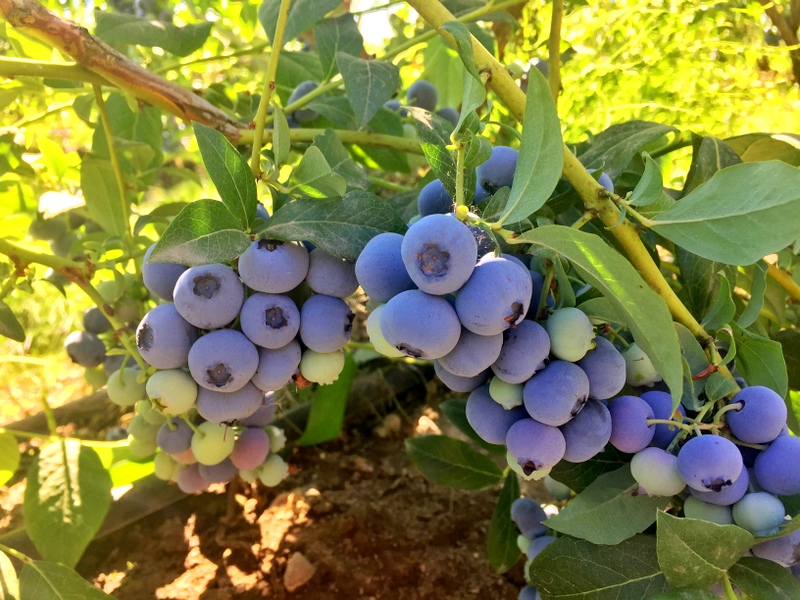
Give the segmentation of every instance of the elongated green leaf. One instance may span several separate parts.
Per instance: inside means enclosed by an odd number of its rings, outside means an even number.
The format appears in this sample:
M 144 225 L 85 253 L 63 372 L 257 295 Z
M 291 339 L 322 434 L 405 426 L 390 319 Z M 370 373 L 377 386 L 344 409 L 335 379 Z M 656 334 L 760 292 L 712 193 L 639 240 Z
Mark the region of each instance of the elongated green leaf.
M 280 108 L 274 107 L 273 134 L 273 159 L 276 167 L 282 166 L 286 161 L 289 155 L 291 149 L 290 130 L 287 119 Z
M 800 390 L 800 331 L 793 329 L 787 329 L 779 332 L 772 337 L 781 344 L 788 372 L 788 384 L 790 389 L 796 390 Z
M 20 462 L 20 454 L 17 440 L 14 435 L 4 432 L 0 434 L 0 486 L 5 485 L 15 474 Z
M 347 194 L 340 199 L 301 199 L 288 203 L 272 215 L 262 236 L 285 240 L 306 240 L 339 257 L 355 261 L 363 248 L 370 239 L 379 233 L 386 231 L 401 233 L 405 230 L 405 225 L 390 205 L 373 194 L 358 190 Z
M 692 164 L 689 171 L 683 191 L 684 196 L 700 185 L 711 178 L 714 174 L 722 169 L 742 162 L 734 150 L 723 141 L 711 136 L 699 138 L 695 136 L 693 148 Z
M 438 116 L 417 108 L 408 108 L 409 113 L 415 118 L 415 124 L 420 144 L 426 159 L 432 170 L 450 195 L 455 198 L 456 161 L 447 147 L 451 142 L 450 137 L 452 129 L 452 124 Z
M 719 600 L 720 597 L 707 590 L 699 589 L 684 589 L 667 592 L 657 594 L 649 597 L 648 600 Z
M 334 173 L 323 154 L 317 146 L 311 146 L 307 150 L 290 178 L 291 185 L 307 196 L 314 198 L 321 198 L 342 196 L 346 190 L 346 182 L 344 178 Z
M 113 600 L 113 597 L 97 588 L 71 568 L 57 563 L 41 561 L 34 561 L 24 564 L 19 579 L 20 599 L 43 600 Z
M 736 267 L 708 260 L 677 246 L 676 251 L 676 261 L 680 269 L 684 287 L 685 298 L 682 298 L 694 316 L 699 319 L 703 317 L 711 305 L 721 284 L 720 271 L 724 272 L 728 282 L 736 280 Z
M 559 462 L 551 471 L 550 476 L 579 493 L 603 474 L 613 472 L 631 461 L 629 455 L 622 453 L 609 444 L 605 450 L 588 461 L 581 463 L 572 463 L 565 461 Z
M 221 133 L 214 129 L 195 122 L 193 126 L 204 164 L 226 207 L 236 217 L 243 228 L 248 229 L 254 221 L 258 202 L 255 180 L 252 172 L 246 162 Z
M 283 38 L 284 44 L 296 38 L 303 32 L 314 25 L 340 4 L 342 0 L 292 0 Z M 258 18 L 270 41 L 273 40 L 281 2 L 280 0 L 264 0 L 258 10 Z
M 345 364 L 342 372 L 333 384 L 321 386 L 315 390 L 312 400 L 311 409 L 305 430 L 297 443 L 301 445 L 313 445 L 334 439 L 339 436 L 349 393 L 357 371 L 357 365 L 351 354 L 347 354 L 345 358 Z
M 442 25 L 442 29 L 448 31 L 456 41 L 457 50 L 468 76 L 464 78 L 464 82 L 459 120 L 455 127 L 456 131 L 462 129 L 462 124 L 466 121 L 470 114 L 477 110 L 485 102 L 486 94 L 485 86 L 475 65 L 472 44 L 472 36 L 466 25 L 457 21 L 450 21 Z
M 393 149 L 370 146 L 351 146 L 350 150 L 368 167 L 377 168 L 388 171 L 395 171 L 406 173 L 411 171 L 408 154 Z M 382 133 L 395 136 L 405 137 L 405 130 L 404 125 L 398 113 L 386 108 L 381 108 L 370 123 L 370 130 L 376 133 Z M 414 160 L 419 161 L 421 157 L 413 156 Z
M 560 124 L 548 82 L 538 69 L 531 69 L 529 73 L 525 117 L 518 161 L 509 199 L 501 218 L 502 222 L 514 223 L 527 217 L 537 210 L 547 201 L 560 179 L 563 161 L 563 143 Z
M 4 552 L 0 551 L 0 600 L 20 600 L 19 581 L 13 564 L 8 556 Z
M 405 446 L 411 460 L 427 479 L 434 483 L 460 489 L 478 489 L 497 484 L 502 479 L 502 472 L 490 459 L 474 450 L 465 442 L 440 435 L 429 435 L 405 439 Z
M 307 107 L 317 112 L 338 127 L 344 129 L 355 129 L 355 117 L 351 106 L 346 96 L 324 96 L 315 99 L 310 102 Z M 376 115 L 370 125 L 374 129 L 378 116 Z M 398 131 L 397 135 L 402 135 L 402 125 L 398 123 Z M 377 114 L 380 115 L 382 111 Z
M 26 531 L 42 557 L 71 567 L 75 565 L 101 524 L 111 503 L 111 479 L 94 450 L 73 440 L 65 440 L 46 445 L 29 469 L 24 498 L 23 509 Z
M 646 353 L 667 384 L 674 398 L 680 398 L 682 391 L 682 367 L 678 340 L 672 325 L 672 319 L 666 304 L 642 279 L 630 263 L 608 246 L 597 236 L 567 227 L 554 225 L 534 229 L 519 236 L 513 241 L 523 243 L 527 242 L 554 250 L 569 260 L 587 282 L 603 294 L 611 303 L 631 332 L 636 342 Z
M 730 568 L 729 575 L 733 583 L 741 589 L 749 597 L 755 600 L 795 600 L 800 597 L 800 583 L 790 571 L 774 562 L 764 559 L 752 557 L 745 557 Z
M 754 538 L 749 532 L 735 525 L 719 525 L 702 520 L 676 517 L 659 510 L 657 521 L 657 551 L 659 563 L 668 582 L 676 588 L 689 587 L 707 588 L 717 582 L 723 575 L 754 544 Z
M 250 237 L 241 231 L 240 224 L 222 202 L 206 199 L 189 203 L 169 225 L 157 243 L 149 260 L 155 262 L 171 262 L 191 266 L 195 266 L 229 261 L 239 256 L 250 244 Z
M 616 544 L 643 531 L 656 521 L 657 509 L 664 509 L 669 503 L 671 498 L 651 497 L 645 494 L 636 494 L 639 486 L 631 474 L 629 466 L 624 466 L 616 471 L 599 476 L 595 481 L 582 491 L 558 514 L 549 518 L 547 524 L 551 529 L 598 544 Z
M 466 401 L 455 399 L 449 399 L 439 404 L 440 409 L 450 422 L 454 425 L 471 440 L 490 453 L 500 455 L 505 455 L 506 451 L 505 445 L 497 444 L 491 444 L 485 441 L 477 434 L 469 423 L 466 416 Z
M 719 373 L 712 373 L 706 378 L 706 382 L 703 390 L 706 396 L 708 402 L 714 402 L 721 399 L 729 394 L 738 392 L 740 388 L 736 382 L 725 376 Z
M 534 560 L 529 571 L 533 584 L 544 598 L 551 600 L 641 600 L 670 589 L 657 562 L 655 536 L 639 535 L 612 546 L 598 546 L 584 540 L 567 537 L 560 538 L 546 547 Z
M 660 169 L 656 161 L 651 158 L 649 154 L 643 153 L 645 164 L 645 169 L 641 178 L 632 192 L 628 202 L 633 206 L 646 206 L 652 204 L 660 198 L 663 192 L 663 182 Z
M 325 19 L 317 24 L 314 30 L 314 37 L 323 71 L 323 80 L 327 80 L 338 72 L 336 57 L 338 51 L 355 57 L 359 56 L 363 47 L 363 38 L 352 14 L 348 13 L 335 18 Z
M 588 150 L 579 156 L 580 161 L 588 168 L 601 168 L 615 181 L 633 158 L 650 144 L 658 140 L 669 133 L 675 131 L 674 127 L 668 126 L 646 121 L 635 120 L 611 126 L 596 137 Z
M 122 43 L 139 45 L 147 47 L 158 47 L 178 56 L 186 56 L 199 49 L 204 43 L 210 34 L 213 24 L 208 22 L 187 25 L 180 27 L 168 22 L 156 21 L 127 14 L 115 13 L 97 10 L 95 14 L 96 23 L 95 34 L 104 41 L 116 44 Z
M 439 96 L 439 106 L 457 106 L 463 96 L 467 77 L 467 73 L 463 66 L 463 62 L 457 52 L 446 43 L 441 37 L 438 36 L 427 44 L 423 53 L 423 59 L 424 69 L 420 77 L 429 81 L 435 81 Z
M 795 241 L 800 230 L 800 170 L 778 161 L 761 163 L 746 163 L 725 168 L 683 198 L 671 208 L 658 215 L 652 222 L 652 228 L 660 235 L 702 257 L 727 264 L 744 265 L 752 264 L 764 256 L 781 250 Z
M 750 292 L 751 296 L 749 302 L 740 316 L 737 320 L 737 324 L 743 328 L 749 327 L 757 318 L 763 306 L 767 284 L 766 280 L 768 267 L 765 261 L 761 260 L 756 262 L 753 269 L 754 273 L 753 281 Z
M 400 84 L 399 71 L 398 67 L 390 63 L 359 59 L 340 51 L 336 56 L 336 60 L 344 81 L 346 94 L 356 117 L 358 127 L 364 127 L 394 94 Z
M 7 337 L 18 342 L 25 342 L 25 334 L 24 330 L 11 309 L 5 302 L 0 301 L 0 335 Z
M 499 573 L 505 573 L 515 564 L 520 555 L 520 551 L 516 542 L 518 535 L 517 529 L 511 518 L 511 504 L 520 497 L 520 489 L 517 476 L 511 471 L 507 476 L 492 514 L 487 537 L 487 554 L 491 567 Z
M 800 166 L 800 139 L 797 135 L 791 134 L 752 133 L 728 138 L 724 141 L 735 151 L 744 162 L 759 162 L 771 160 L 778 160 L 794 166 Z
M 344 179 L 348 187 L 353 188 L 366 189 L 369 185 L 369 181 L 363 168 L 351 159 L 346 149 L 332 129 L 327 129 L 323 134 L 317 135 L 314 139 L 314 145 L 319 148 L 329 165 L 332 172 Z
M 786 365 L 780 343 L 757 335 L 741 328 L 734 324 L 733 328 L 736 345 L 736 365 L 749 385 L 762 385 L 774 390 L 783 397 L 786 397 L 788 389 L 788 378 Z
M 125 235 L 126 225 L 118 186 L 113 167 L 109 161 L 84 157 L 81 163 L 81 188 L 83 192 L 88 212 L 107 234 L 121 237 Z
M 731 287 L 723 271 L 718 274 L 719 280 L 719 285 L 716 297 L 714 303 L 704 317 L 701 323 L 705 329 L 714 330 L 732 321 L 736 310 L 732 297 Z

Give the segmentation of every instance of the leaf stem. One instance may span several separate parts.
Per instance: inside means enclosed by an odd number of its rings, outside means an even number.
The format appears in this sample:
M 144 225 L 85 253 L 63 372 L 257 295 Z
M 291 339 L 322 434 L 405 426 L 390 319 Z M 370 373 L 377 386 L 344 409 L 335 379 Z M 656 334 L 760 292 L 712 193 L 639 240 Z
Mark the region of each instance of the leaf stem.
M 738 600 L 736 595 L 734 591 L 729 577 L 727 571 L 723 573 L 722 579 L 725 593 L 726 600 Z
M 24 563 L 31 564 L 33 563 L 33 559 L 22 553 L 1 543 L 0 544 L 0 551 L 1 551 L 17 559 Z
M 571 225 L 571 228 L 576 229 L 580 229 L 587 224 L 592 220 L 597 217 L 597 213 L 592 210 L 586 210 L 582 215 L 582 216 Z
M 790 273 L 772 264 L 768 263 L 768 267 L 767 274 L 775 281 L 795 300 L 800 302 L 800 286 L 792 277 Z
M 456 180 L 455 195 L 456 193 L 455 204 L 456 208 L 462 206 L 466 206 L 466 202 L 464 186 L 464 163 L 466 152 L 466 146 L 462 143 L 458 143 L 456 149 Z
M 553 0 L 551 22 L 550 35 L 548 41 L 548 51 L 549 55 L 548 68 L 548 78 L 552 96 L 557 107 L 561 84 L 561 76 L 560 72 L 561 62 L 560 53 L 562 18 L 563 18 L 564 4 L 563 0 Z
M 272 48 L 263 92 L 260 100 L 255 119 L 251 167 L 254 177 L 258 180 L 261 175 L 261 151 L 268 110 L 272 94 L 275 87 L 275 81 L 281 49 L 283 45 L 283 38 L 290 8 L 291 0 L 281 0 L 275 31 L 272 42 Z
M 648 426 L 658 424 L 665 424 L 670 426 L 674 426 L 685 431 L 690 432 L 694 431 L 694 426 L 689 424 L 684 423 L 670 419 L 647 419 L 646 422 Z

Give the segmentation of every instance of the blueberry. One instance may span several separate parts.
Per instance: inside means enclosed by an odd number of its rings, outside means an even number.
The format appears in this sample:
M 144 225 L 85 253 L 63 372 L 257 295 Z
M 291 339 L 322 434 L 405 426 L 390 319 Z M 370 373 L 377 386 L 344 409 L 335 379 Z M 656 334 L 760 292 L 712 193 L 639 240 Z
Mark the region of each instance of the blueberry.
M 197 403 L 197 411 L 206 421 L 214 423 L 228 423 L 245 419 L 254 414 L 262 404 L 264 396 L 264 391 L 259 389 L 248 381 L 240 388 L 232 392 L 220 392 L 201 387 L 198 394 Z M 233 437 L 233 431 L 229 434 Z
M 744 467 L 741 456 L 736 446 L 728 439 L 715 435 L 703 435 L 692 438 L 681 447 L 678 456 L 678 467 L 683 478 L 690 487 L 702 492 L 710 491 L 717 492 L 732 485 L 736 480 Z
M 436 114 L 445 119 L 451 123 L 454 128 L 457 125 L 460 118 L 460 114 L 456 109 L 449 106 L 445 106 L 438 110 Z
M 190 349 L 198 336 L 198 331 L 181 317 L 173 304 L 165 304 L 154 307 L 146 314 L 138 326 L 136 332 L 137 346 L 142 357 L 147 363 L 158 369 L 174 369 L 186 366 Z
M 292 340 L 283 347 L 275 349 L 259 348 L 259 360 L 257 369 L 251 380 L 253 384 L 265 391 L 272 391 L 280 389 L 291 382 L 293 376 L 298 370 L 301 358 L 301 348 L 298 340 Z
M 310 349 L 303 350 L 299 367 L 300 373 L 306 380 L 311 382 L 326 385 L 334 383 L 338 378 L 344 368 L 345 360 L 344 354 L 342 350 L 336 350 L 332 352 L 320 353 Z
M 571 362 L 576 362 L 582 359 L 593 346 L 593 340 L 595 336 L 593 327 L 588 317 L 580 309 L 568 307 L 556 310 L 550 315 L 545 324 L 550 339 L 551 353 L 559 359 Z
M 612 431 L 610 439 L 611 444 L 622 452 L 635 453 L 649 445 L 653 438 L 655 430 L 654 425 L 647 425 L 647 420 L 654 418 L 653 411 L 645 401 L 635 396 L 621 396 L 614 399 L 609 405 L 609 409 L 612 419 Z
M 521 419 L 525 419 L 527 415 L 523 407 L 518 407 L 508 411 L 502 406 L 493 400 L 489 393 L 489 385 L 482 385 L 471 392 L 466 403 L 466 419 L 481 439 L 491 444 L 504 444 L 509 430 L 512 425 Z
M 754 465 L 755 477 L 759 485 L 766 491 L 777 495 L 786 496 L 800 494 L 800 438 L 787 435 L 780 435 L 756 458 Z
M 201 477 L 209 483 L 228 483 L 237 475 L 238 470 L 229 457 L 222 461 L 214 465 L 200 465 L 198 469 Z
M 145 253 L 142 266 L 142 276 L 143 282 L 148 291 L 153 295 L 164 300 L 173 301 L 173 291 L 176 283 L 181 274 L 187 270 L 187 266 L 174 263 L 150 262 L 149 259 L 156 244 L 152 244 Z
M 447 214 L 453 212 L 454 208 L 453 200 L 439 179 L 434 179 L 423 187 L 420 191 L 417 202 L 418 206 L 418 211 L 421 216 L 425 216 L 435 214 Z
M 385 303 L 401 292 L 416 288 L 405 267 L 401 253 L 401 247 L 404 237 L 398 233 L 386 232 L 377 235 L 368 242 L 360 254 L 355 265 L 355 272 L 358 280 L 365 293 L 376 302 Z
M 480 386 L 485 384 L 488 378 L 489 370 L 484 371 L 473 377 L 462 377 L 454 375 L 439 365 L 438 360 L 434 360 L 434 370 L 437 376 L 448 389 L 455 392 L 471 392 Z
M 747 443 L 754 443 L 758 444 L 771 442 L 778 437 L 786 423 L 787 415 L 787 407 L 782 397 L 771 389 L 763 386 L 750 386 L 738 392 L 730 402 L 744 405 L 738 410 L 729 411 L 725 415 L 725 419 L 733 434 L 740 440 Z
M 263 348 L 277 349 L 285 346 L 296 336 L 300 329 L 300 312 L 292 299 L 287 296 L 278 294 L 255 293 L 245 301 L 240 314 L 240 323 L 242 331 L 253 343 Z
M 288 106 L 318 88 L 318 84 L 310 80 L 306 80 L 301 83 L 294 89 L 287 102 Z M 293 120 L 300 124 L 306 123 L 315 119 L 320 115 L 316 111 L 306 108 L 302 108 L 291 113 Z
M 601 402 L 594 400 L 589 400 L 580 412 L 568 422 L 559 428 L 564 436 L 566 445 L 563 460 L 574 463 L 585 462 L 598 454 L 603 450 L 610 439 L 612 428 L 611 416 L 607 407 Z
M 434 84 L 425 80 L 417 80 L 407 89 L 406 100 L 408 105 L 421 108 L 430 111 L 434 111 L 438 102 L 438 90 Z
M 380 327 L 387 342 L 408 356 L 416 358 L 433 359 L 441 358 L 454 349 L 458 341 L 461 330 L 457 314 L 450 304 L 442 298 L 417 290 L 409 290 L 399 294 L 387 302 L 381 316 Z
M 500 378 L 508 383 L 524 383 L 534 375 L 537 371 L 542 369 L 550 351 L 550 340 L 544 328 L 534 321 L 524 320 L 514 328 L 506 330 L 503 334 L 504 340 L 500 354 L 492 366 L 493 372 Z
M 82 323 L 85 330 L 96 335 L 101 334 L 107 331 L 111 328 L 111 325 L 103 311 L 96 307 L 90 307 L 85 310 L 83 314 Z
M 501 187 L 511 187 L 513 181 L 518 159 L 518 151 L 512 148 L 505 146 L 494 146 L 492 150 L 490 157 L 483 163 L 477 167 L 477 173 L 478 183 L 487 194 L 492 195 L 498 191 Z
M 269 437 L 263 429 L 250 427 L 243 430 L 236 441 L 233 451 L 230 458 L 238 469 L 247 470 L 255 469 L 264 463 L 270 451 L 270 442 Z
M 193 431 L 187 422 L 182 419 L 173 419 L 171 428 L 168 423 L 164 423 L 159 429 L 157 435 L 157 441 L 159 448 L 170 454 L 176 454 L 184 452 L 190 448 Z
M 535 472 L 548 471 L 563 458 L 566 447 L 564 437 L 560 430 L 555 427 L 543 424 L 531 418 L 524 418 L 511 425 L 506 436 L 506 443 L 509 453 L 513 456 L 525 475 L 530 475 Z
M 477 242 L 466 225 L 451 215 L 434 214 L 423 217 L 411 226 L 403 239 L 401 246 L 401 255 L 409 275 L 419 289 L 430 294 L 442 295 L 454 292 L 464 285 L 470 277 L 477 262 Z
M 559 426 L 563 425 L 579 414 L 588 400 L 589 382 L 584 372 L 575 364 L 559 360 L 555 360 L 550 363 L 541 371 L 532 377 L 524 386 L 523 393 L 525 408 L 532 417 L 541 423 L 553 426 Z
M 636 453 L 631 462 L 631 471 L 634 478 L 649 496 L 673 496 L 683 491 L 686 485 L 678 468 L 677 457 L 660 448 L 648 447 Z
M 773 535 L 783 522 L 786 512 L 784 505 L 777 497 L 767 492 L 755 492 L 746 494 L 732 506 L 733 521 L 739 526 L 758 536 Z
M 711 489 L 704 491 L 691 487 L 688 488 L 692 495 L 707 503 L 730 506 L 742 498 L 749 488 L 750 480 L 748 471 L 743 465 L 737 476 L 731 485 L 715 486 Z M 705 437 L 713 437 L 711 436 L 702 436 Z
M 449 353 L 438 359 L 439 366 L 455 375 L 468 378 L 477 376 L 482 372 L 489 368 L 499 355 L 503 342 L 503 335 L 484 336 L 476 334 L 462 328 L 458 343 Z
M 548 530 L 547 526 L 542 523 L 548 518 L 545 512 L 537 501 L 529 497 L 522 497 L 517 499 L 512 503 L 510 511 L 512 520 L 522 535 L 529 539 L 533 539 L 545 535 Z
M 337 257 L 319 248 L 310 251 L 308 272 L 306 276 L 306 282 L 315 293 L 344 298 L 352 294 L 357 290 L 359 283 L 356 276 L 354 263 Z
M 239 274 L 243 282 L 249 287 L 254 290 L 267 293 L 280 294 L 288 292 L 298 286 L 306 277 L 309 264 L 309 252 L 302 244 L 275 240 L 263 239 L 254 241 L 239 258 L 238 265 Z
M 69 334 L 64 342 L 64 347 L 71 360 L 75 363 L 89 369 L 94 368 L 102 364 L 106 356 L 105 344 L 94 334 L 87 331 L 76 331 Z
M 611 342 L 597 335 L 594 339 L 595 347 L 587 352 L 577 363 L 588 376 L 590 387 L 589 396 L 594 399 L 605 400 L 611 398 L 620 392 L 625 384 L 626 373 L 625 360 L 621 353 L 617 350 Z
M 705 502 L 692 495 L 685 499 L 683 508 L 685 517 L 689 518 L 698 519 L 722 525 L 730 525 L 734 524 L 731 508 L 727 505 L 721 505 Z
M 244 301 L 244 287 L 235 272 L 222 263 L 188 268 L 177 280 L 174 290 L 174 303 L 177 310 L 186 321 L 198 328 L 208 330 L 223 327 L 233 321 L 239 313 Z
M 200 386 L 209 390 L 221 392 L 234 392 L 244 387 L 255 373 L 258 365 L 258 351 L 251 341 L 241 332 L 230 329 L 219 329 L 200 337 L 192 346 L 188 354 L 188 364 L 191 375 Z
M 674 413 L 672 409 L 672 398 L 669 393 L 655 390 L 642 393 L 641 398 L 653 409 L 654 419 L 664 420 L 674 418 L 678 420 L 685 415 L 685 410 L 680 404 Z M 657 424 L 655 427 L 655 433 L 650 445 L 665 449 L 668 447 L 680 430 L 678 427 L 665 424 Z

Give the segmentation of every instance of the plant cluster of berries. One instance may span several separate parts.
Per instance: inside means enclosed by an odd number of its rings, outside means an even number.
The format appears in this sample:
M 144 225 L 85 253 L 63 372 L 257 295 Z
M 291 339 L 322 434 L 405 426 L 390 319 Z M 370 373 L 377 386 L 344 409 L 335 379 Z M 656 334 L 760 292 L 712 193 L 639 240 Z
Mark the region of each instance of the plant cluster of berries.
M 225 264 L 194 266 L 149 261 L 154 245 L 145 254 L 142 271 L 144 283 L 150 294 L 165 301 L 144 315 L 136 330 L 136 343 L 141 357 L 155 372 L 147 378 L 136 366 L 122 368 L 108 378 L 109 399 L 123 406 L 136 406 L 136 414 L 129 426 L 133 451 L 146 456 L 160 448 L 155 462 L 158 475 L 177 482 L 185 491 L 201 491 L 213 483 L 228 481 L 238 472 L 246 481 L 257 477 L 267 485 L 274 485 L 289 473 L 285 464 L 275 452 L 283 445 L 281 432 L 267 427 L 274 415 L 274 391 L 294 381 L 300 386 L 333 383 L 345 365 L 343 348 L 350 338 L 354 314 L 344 300 L 358 288 L 353 265 L 315 247 L 310 250 L 302 243 L 259 239 L 239 256 L 235 269 Z

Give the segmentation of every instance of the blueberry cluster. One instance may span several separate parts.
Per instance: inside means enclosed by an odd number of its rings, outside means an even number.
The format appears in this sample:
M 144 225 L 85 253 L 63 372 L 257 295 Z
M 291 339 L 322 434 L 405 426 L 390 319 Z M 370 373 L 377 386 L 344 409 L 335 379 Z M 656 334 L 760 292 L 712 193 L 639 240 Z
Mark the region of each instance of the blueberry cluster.
M 546 546 L 555 541 L 555 537 L 548 534 L 548 528 L 544 523 L 548 517 L 540 504 L 530 497 L 520 497 L 511 504 L 511 518 L 520 533 L 517 539 L 517 544 L 521 551 L 525 554 L 528 561 L 532 561 Z M 542 600 L 535 586 L 527 585 L 520 590 L 519 600 Z
M 435 113 L 448 121 L 455 127 L 458 123 L 460 116 L 459 112 L 455 108 L 448 106 L 443 106 L 436 110 L 439 100 L 439 95 L 438 90 L 434 84 L 426 80 L 420 79 L 411 84 L 406 92 L 406 105 L 409 106 L 423 109 Z M 397 100 L 390 100 L 384 105 L 390 109 L 398 112 L 404 117 L 407 113 L 401 102 Z

